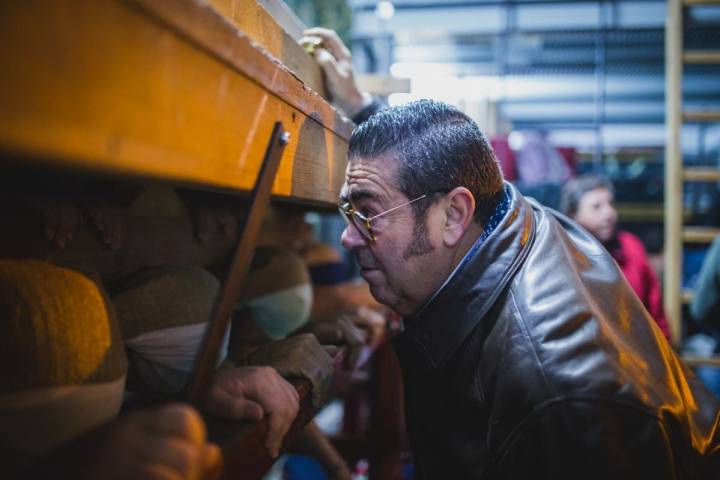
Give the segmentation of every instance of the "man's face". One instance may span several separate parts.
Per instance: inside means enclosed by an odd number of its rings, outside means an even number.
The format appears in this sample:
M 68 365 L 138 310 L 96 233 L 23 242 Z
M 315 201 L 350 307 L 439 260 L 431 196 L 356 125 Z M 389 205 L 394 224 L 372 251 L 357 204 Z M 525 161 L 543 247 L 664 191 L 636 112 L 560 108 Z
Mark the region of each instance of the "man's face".
M 410 315 L 427 300 L 436 287 L 433 272 L 437 258 L 435 251 L 439 241 L 439 234 L 432 231 L 433 212 L 428 211 L 428 221 L 416 224 L 412 206 L 408 204 L 370 222 L 376 238 L 374 242 L 367 241 L 353 225 L 348 225 L 341 235 L 343 246 L 355 253 L 364 279 L 368 282 L 373 296 L 381 303 L 404 315 Z M 396 184 L 396 167 L 393 159 L 382 156 L 374 159 L 356 158 L 349 162 L 341 196 L 352 204 L 353 208 L 368 218 L 372 217 L 411 200 L 401 193 Z
M 581 197 L 575 217 L 575 220 L 588 230 L 602 242 L 606 242 L 610 240 L 615 233 L 617 222 L 617 212 L 614 206 L 614 198 L 612 193 L 606 188 L 600 187 L 586 193 Z

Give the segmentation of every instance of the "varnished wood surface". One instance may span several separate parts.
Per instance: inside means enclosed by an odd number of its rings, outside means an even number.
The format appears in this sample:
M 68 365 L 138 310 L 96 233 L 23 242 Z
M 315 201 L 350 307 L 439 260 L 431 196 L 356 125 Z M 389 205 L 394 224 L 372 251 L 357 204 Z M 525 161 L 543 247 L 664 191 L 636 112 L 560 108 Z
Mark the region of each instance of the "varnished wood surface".
M 309 61 L 309 56 L 297 42 L 293 35 L 287 32 L 273 19 L 265 8 L 253 0 L 211 0 L 211 5 L 227 18 L 231 19 L 237 27 L 255 42 L 279 60 L 291 71 L 295 74 L 310 88 L 326 98 L 326 94 L 321 69 L 314 61 Z M 294 35 L 300 34 L 295 30 Z
M 343 177 L 347 143 L 352 127 L 321 97 L 258 46 L 214 8 L 198 0 L 15 0 L 0 3 L 0 62 L 6 66 L 0 79 L 0 151 L 3 158 L 70 169 L 162 179 L 223 189 L 248 190 L 252 187 L 274 122 L 281 120 L 291 134 L 272 193 L 277 195 L 324 204 L 335 203 Z

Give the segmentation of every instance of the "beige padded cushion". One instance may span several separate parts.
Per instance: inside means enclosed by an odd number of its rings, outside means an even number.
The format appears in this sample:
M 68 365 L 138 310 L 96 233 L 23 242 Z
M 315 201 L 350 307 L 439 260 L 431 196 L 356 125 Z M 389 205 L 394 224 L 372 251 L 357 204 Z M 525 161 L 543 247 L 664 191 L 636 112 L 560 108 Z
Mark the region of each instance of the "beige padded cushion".
M 240 295 L 240 301 L 246 301 L 302 285 L 311 283 L 307 266 L 301 257 L 291 251 L 271 246 L 263 246 L 257 248 L 247 277 Z
M 36 260 L 0 260 L 0 379 L 0 393 L 11 393 L 34 388 L 102 383 L 119 379 L 126 374 L 126 359 L 118 327 L 101 291 L 93 281 L 77 272 Z
M 149 269 L 135 275 L 122 290 L 114 295 L 112 300 L 115 307 L 124 338 L 126 342 L 146 333 L 178 327 L 207 323 L 220 289 L 219 281 L 211 274 L 202 268 L 193 266 L 166 266 Z

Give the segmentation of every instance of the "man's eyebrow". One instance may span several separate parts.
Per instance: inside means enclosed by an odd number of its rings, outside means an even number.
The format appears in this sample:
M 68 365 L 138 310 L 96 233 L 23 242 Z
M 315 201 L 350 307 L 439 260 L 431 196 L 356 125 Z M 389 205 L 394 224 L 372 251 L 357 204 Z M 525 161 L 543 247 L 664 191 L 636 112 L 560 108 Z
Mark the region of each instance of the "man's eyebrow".
M 349 197 L 350 203 L 354 203 L 364 199 L 374 200 L 377 201 L 378 199 L 378 195 L 368 190 L 364 190 L 355 190 L 350 193 Z
M 355 190 L 350 193 L 349 194 L 347 189 L 343 189 L 340 194 L 339 198 L 341 202 L 349 202 L 354 203 L 359 201 L 363 199 L 368 199 L 377 201 L 380 197 L 378 195 L 368 190 Z

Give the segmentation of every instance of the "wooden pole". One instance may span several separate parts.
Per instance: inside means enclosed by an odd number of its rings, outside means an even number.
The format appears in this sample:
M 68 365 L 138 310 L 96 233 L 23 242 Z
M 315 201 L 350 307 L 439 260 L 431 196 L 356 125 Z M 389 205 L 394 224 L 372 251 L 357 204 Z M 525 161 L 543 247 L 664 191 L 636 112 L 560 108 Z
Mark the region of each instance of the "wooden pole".
M 683 206 L 682 189 L 682 149 L 680 140 L 682 124 L 682 25 L 682 0 L 668 0 L 665 37 L 666 61 L 666 90 L 665 94 L 666 112 L 665 179 L 665 221 L 664 225 L 665 243 L 664 307 L 670 326 L 673 344 L 678 346 L 682 343 L 681 306 L 682 240 Z
M 281 123 L 277 122 L 274 126 L 261 168 L 252 194 L 250 208 L 242 229 L 241 237 L 234 255 L 229 273 L 219 297 L 214 307 L 201 351 L 196 360 L 194 372 L 188 395 L 188 401 L 203 411 L 206 404 L 213 372 L 219 360 L 218 356 L 226 332 L 229 326 L 232 312 L 243 285 L 253 257 L 262 222 L 270 202 L 272 185 L 278 169 L 283 150 L 289 139 L 289 135 L 285 132 Z

